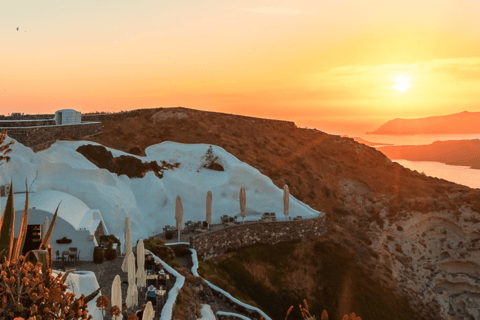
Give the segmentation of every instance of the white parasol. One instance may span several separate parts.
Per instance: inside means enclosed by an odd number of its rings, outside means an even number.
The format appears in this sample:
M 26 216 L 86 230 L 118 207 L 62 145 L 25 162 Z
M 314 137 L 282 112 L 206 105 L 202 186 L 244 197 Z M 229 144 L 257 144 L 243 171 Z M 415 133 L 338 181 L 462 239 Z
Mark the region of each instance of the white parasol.
M 212 193 L 210 190 L 207 192 L 206 205 L 206 222 L 208 223 L 208 227 L 209 229 L 210 225 L 212 217 Z
M 146 273 L 144 267 L 145 260 L 145 256 L 143 240 L 139 240 L 137 244 L 137 265 L 138 267 L 136 275 L 137 281 L 137 286 L 141 287 L 145 287 L 146 285 Z
M 182 230 L 182 225 L 183 211 L 183 207 L 180 195 L 176 197 L 175 213 L 176 225 L 178 232 L 178 242 L 180 242 L 180 230 Z
M 244 224 L 244 219 L 246 216 L 246 195 L 245 188 L 243 187 L 241 187 L 240 192 L 240 198 L 239 196 L 240 205 L 241 217 L 243 218 L 243 222 Z
M 138 320 L 153 320 L 155 313 L 155 312 L 152 305 L 151 301 L 148 301 L 148 302 L 143 313 L 143 318 Z
M 284 187 L 283 203 L 284 205 L 284 214 L 287 218 L 289 214 L 289 190 L 288 185 L 285 184 Z
M 111 301 L 112 308 L 114 306 L 118 307 L 121 312 L 122 308 L 122 299 L 121 284 L 121 280 L 119 275 L 116 275 L 112 284 Z M 122 320 L 123 317 L 121 313 L 117 318 L 118 320 Z
M 122 269 L 123 273 L 128 271 L 127 264 L 127 260 L 130 252 L 132 252 L 132 241 L 130 225 L 130 221 L 128 217 L 125 220 L 125 237 L 124 252 L 125 256 L 122 265 Z
M 131 253 L 128 256 L 127 264 L 128 272 L 128 287 L 127 291 L 126 300 L 125 302 L 128 308 L 133 307 L 138 305 L 138 290 L 136 285 L 135 284 L 135 257 L 133 252 L 129 252 Z

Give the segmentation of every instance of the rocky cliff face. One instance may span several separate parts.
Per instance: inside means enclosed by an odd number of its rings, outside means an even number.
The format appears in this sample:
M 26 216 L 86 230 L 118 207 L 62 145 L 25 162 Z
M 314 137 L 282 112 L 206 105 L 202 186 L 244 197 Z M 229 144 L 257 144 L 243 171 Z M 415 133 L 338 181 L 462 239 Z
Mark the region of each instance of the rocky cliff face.
M 203 143 L 219 145 L 243 161 L 257 168 L 281 188 L 287 183 L 293 196 L 315 208 L 326 212 L 329 226 L 325 238 L 333 244 L 341 244 L 350 247 L 356 263 L 373 273 L 380 282 L 408 298 L 417 315 L 414 319 L 479 319 L 478 310 L 480 303 L 479 257 L 480 235 L 480 191 L 420 174 L 393 163 L 379 151 L 349 139 L 331 135 L 315 130 L 296 128 L 289 122 L 273 121 L 179 108 L 174 108 L 162 117 L 166 109 L 138 110 L 131 114 L 123 114 L 104 121 L 104 134 L 91 139 L 102 144 L 126 151 L 134 147 L 144 150 L 147 146 L 167 140 L 184 143 Z
M 386 265 L 391 267 L 393 276 L 399 283 L 401 288 L 413 299 L 417 298 L 437 312 L 438 315 L 445 319 L 480 319 L 480 224 L 477 213 L 472 212 L 470 208 L 463 208 L 459 211 L 454 213 L 446 211 L 426 213 L 409 213 L 408 217 L 385 228 L 377 233 L 378 237 L 373 246 L 381 255 Z

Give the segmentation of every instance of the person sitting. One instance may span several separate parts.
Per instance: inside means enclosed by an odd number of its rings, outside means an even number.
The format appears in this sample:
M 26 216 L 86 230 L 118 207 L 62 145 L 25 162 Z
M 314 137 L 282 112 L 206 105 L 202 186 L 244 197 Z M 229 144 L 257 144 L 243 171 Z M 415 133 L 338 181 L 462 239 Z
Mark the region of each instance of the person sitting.
M 146 306 L 146 304 L 143 304 L 141 310 L 138 310 L 136 313 L 136 315 L 138 318 L 140 320 L 143 318 L 143 314 Z
M 128 311 L 128 309 L 126 303 L 123 303 L 122 308 L 122 315 L 124 320 L 127 320 L 129 316 Z
M 148 288 L 147 295 L 147 301 L 149 301 L 153 304 L 151 305 L 154 306 L 156 305 L 156 288 L 152 285 L 151 284 Z

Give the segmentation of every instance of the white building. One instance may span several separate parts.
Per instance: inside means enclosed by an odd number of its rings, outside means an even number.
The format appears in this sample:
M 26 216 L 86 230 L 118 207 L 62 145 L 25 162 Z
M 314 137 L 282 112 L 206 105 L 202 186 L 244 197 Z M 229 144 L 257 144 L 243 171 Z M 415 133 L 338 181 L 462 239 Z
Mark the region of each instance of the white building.
M 69 247 L 76 247 L 80 252 L 80 260 L 92 261 L 94 248 L 98 243 L 94 233 L 99 229 L 100 234 L 108 234 L 108 231 L 103 220 L 101 213 L 98 209 L 91 209 L 83 202 L 79 199 L 71 195 L 62 192 L 50 190 L 46 190 L 29 194 L 29 212 L 28 225 L 42 225 L 47 217 L 50 224 L 57 207 L 60 203 L 56 222 L 50 242 L 52 246 L 54 254 L 58 250 L 60 254 L 64 251 L 68 251 Z M 17 237 L 20 229 L 25 201 L 25 194 L 15 194 L 15 237 Z M 64 237 L 72 241 L 69 243 L 57 243 L 57 240 L 64 238 Z M 2 203 L 6 204 L 6 198 L 2 198 Z M 47 230 L 42 230 L 43 235 Z
M 76 124 L 81 124 L 81 112 L 71 109 L 64 109 L 56 111 L 55 116 L 54 118 L 57 125 Z

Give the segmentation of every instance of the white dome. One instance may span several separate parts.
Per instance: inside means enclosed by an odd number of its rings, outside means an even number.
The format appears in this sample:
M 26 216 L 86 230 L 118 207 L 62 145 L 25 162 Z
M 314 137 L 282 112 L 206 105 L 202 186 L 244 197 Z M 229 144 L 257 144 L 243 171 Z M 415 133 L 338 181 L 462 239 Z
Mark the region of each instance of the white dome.
M 58 216 L 68 222 L 76 229 L 78 229 L 83 218 L 86 212 L 91 209 L 81 200 L 69 194 L 52 190 L 46 190 L 29 194 L 29 209 L 36 209 L 54 214 L 57 207 L 60 204 L 58 212 Z M 15 210 L 21 210 L 24 206 L 25 201 L 23 197 L 23 201 L 15 202 Z

